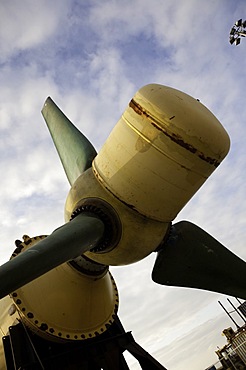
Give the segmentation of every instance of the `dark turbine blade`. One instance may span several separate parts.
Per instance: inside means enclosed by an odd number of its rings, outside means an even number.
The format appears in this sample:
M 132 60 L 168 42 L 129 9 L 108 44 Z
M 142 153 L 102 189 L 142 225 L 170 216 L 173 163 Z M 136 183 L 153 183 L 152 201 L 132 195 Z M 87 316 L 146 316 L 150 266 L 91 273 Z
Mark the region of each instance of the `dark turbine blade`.
M 103 235 L 104 229 L 104 225 L 101 220 L 84 214 L 80 214 L 71 221 L 58 228 L 50 235 L 36 244 L 4 264 L 0 268 L 0 299 L 31 281 L 47 272 L 65 262 L 75 258 L 94 247 Z
M 46 122 L 60 158 L 70 184 L 72 185 L 75 181 L 84 171 L 90 167 L 93 160 L 97 153 L 93 146 L 90 142 L 72 123 L 63 113 L 50 97 L 48 97 L 42 110 L 43 116 Z
M 210 235 L 200 228 L 189 222 L 183 221 L 173 225 L 171 234 L 161 250 L 158 253 L 152 274 L 152 278 L 155 282 L 163 285 L 187 287 L 202 289 L 221 293 L 241 298 L 246 300 L 246 263 L 226 248 Z

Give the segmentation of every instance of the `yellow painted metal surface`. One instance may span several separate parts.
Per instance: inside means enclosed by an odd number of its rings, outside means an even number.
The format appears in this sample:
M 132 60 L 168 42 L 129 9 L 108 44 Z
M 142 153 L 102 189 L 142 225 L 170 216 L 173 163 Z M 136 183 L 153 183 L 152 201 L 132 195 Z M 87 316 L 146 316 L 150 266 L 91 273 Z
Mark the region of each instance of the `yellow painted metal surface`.
M 8 334 L 9 327 L 17 323 L 17 319 L 19 316 L 18 311 L 17 311 L 12 299 L 8 296 L 6 296 L 6 297 L 0 300 L 0 332 L 1 336 L 0 345 L 0 368 L 1 370 L 5 370 L 6 369 L 6 365 L 4 352 L 2 338 L 3 337 Z
M 135 262 L 145 257 L 157 248 L 165 236 L 171 222 L 221 162 L 229 150 L 230 142 L 228 134 L 213 114 L 197 100 L 184 93 L 172 88 L 155 84 L 142 87 L 133 98 L 93 162 L 92 167 L 79 177 L 73 185 L 67 198 L 65 216 L 67 222 L 73 211 L 80 206 L 84 199 L 92 197 L 102 199 L 109 203 L 117 211 L 122 227 L 122 233 L 118 245 L 112 250 L 104 254 L 86 253 L 91 259 L 100 263 L 112 265 L 122 265 Z
M 118 215 L 121 223 L 121 233 L 118 245 L 112 250 L 106 253 L 99 254 L 88 252 L 85 253 L 88 257 L 97 262 L 108 265 L 123 265 L 132 263 L 141 260 L 155 250 L 165 235 L 169 225 L 161 222 L 149 219 L 136 212 L 123 203 L 103 187 L 95 176 L 92 169 L 88 169 L 85 173 L 78 178 L 73 185 L 68 195 L 65 207 L 65 220 L 68 221 L 73 211 L 79 208 L 85 198 L 89 202 L 91 198 L 97 198 L 110 204 L 114 209 Z
M 166 86 L 153 84 L 146 86 L 139 90 L 131 101 L 102 148 L 93 162 L 93 169 L 102 186 L 131 208 L 149 218 L 165 222 L 171 222 L 184 206 L 221 162 L 229 150 L 230 143 L 228 135 L 223 127 L 213 114 L 197 100 L 184 93 Z
M 64 340 L 81 340 L 94 337 L 104 332 L 107 325 L 112 323 L 118 308 L 118 294 L 116 285 L 111 275 L 108 271 L 103 275 L 98 277 L 85 275 L 66 263 L 38 278 L 14 292 L 12 296 L 22 319 L 30 329 L 42 336 L 50 340 L 60 341 Z M 39 240 L 31 238 L 28 248 L 33 245 Z

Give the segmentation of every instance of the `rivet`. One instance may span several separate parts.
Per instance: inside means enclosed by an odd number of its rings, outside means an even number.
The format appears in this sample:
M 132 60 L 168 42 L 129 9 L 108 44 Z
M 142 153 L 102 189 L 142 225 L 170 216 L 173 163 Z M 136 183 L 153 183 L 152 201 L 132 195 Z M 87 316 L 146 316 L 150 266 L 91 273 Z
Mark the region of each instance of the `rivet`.
M 40 326 L 40 328 L 41 330 L 46 331 L 48 329 L 48 325 L 46 323 L 42 323 Z

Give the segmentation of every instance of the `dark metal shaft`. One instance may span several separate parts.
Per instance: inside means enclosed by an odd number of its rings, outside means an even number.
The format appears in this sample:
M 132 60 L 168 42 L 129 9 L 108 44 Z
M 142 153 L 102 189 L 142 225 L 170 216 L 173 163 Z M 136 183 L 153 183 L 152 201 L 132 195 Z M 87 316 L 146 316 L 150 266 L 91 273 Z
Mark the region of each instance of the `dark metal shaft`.
M 9 261 L 0 266 L 0 299 L 17 289 L 63 263 L 75 258 L 94 247 L 102 237 L 104 232 L 104 225 L 102 221 L 85 213 L 79 215 L 69 222 L 60 227 L 47 237 Z

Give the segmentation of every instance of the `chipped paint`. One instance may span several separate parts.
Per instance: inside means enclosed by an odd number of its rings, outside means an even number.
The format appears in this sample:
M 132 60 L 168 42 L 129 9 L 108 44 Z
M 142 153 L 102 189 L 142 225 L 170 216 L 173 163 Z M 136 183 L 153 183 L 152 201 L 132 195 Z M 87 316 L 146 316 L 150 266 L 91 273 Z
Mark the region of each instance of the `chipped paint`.
M 159 85 L 152 84 L 143 87 L 135 95 L 129 104 L 93 162 L 93 168 L 96 174 L 97 180 L 103 188 L 133 214 L 141 216 L 144 222 L 148 219 L 159 221 L 166 224 L 173 220 L 216 168 L 224 158 L 229 149 L 229 137 L 223 127 L 213 114 L 204 106 L 188 95 L 172 88 Z
M 175 133 L 171 132 L 171 133 L 164 129 L 164 127 L 160 127 L 160 126 L 156 120 L 139 104 L 133 99 L 129 102 L 129 107 L 133 109 L 137 114 L 145 116 L 146 118 L 150 120 L 150 124 L 160 131 L 178 145 L 184 148 L 192 153 L 197 155 L 200 159 L 214 166 L 215 168 L 219 166 L 220 162 L 217 159 L 207 156 L 192 145 L 184 141 L 182 137 L 179 135 Z M 171 117 L 170 116 L 169 120 L 175 119 L 175 115 Z

